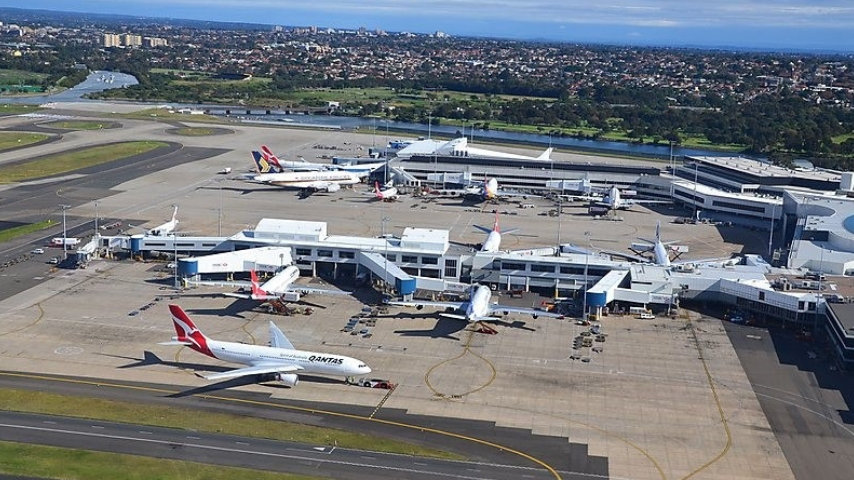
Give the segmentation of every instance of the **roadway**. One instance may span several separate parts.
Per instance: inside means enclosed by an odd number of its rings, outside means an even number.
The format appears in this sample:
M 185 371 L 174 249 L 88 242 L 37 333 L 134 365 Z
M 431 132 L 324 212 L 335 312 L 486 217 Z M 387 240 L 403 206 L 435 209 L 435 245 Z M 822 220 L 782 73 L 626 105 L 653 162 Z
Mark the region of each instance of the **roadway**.
M 230 390 L 220 391 L 204 389 L 184 391 L 172 386 L 50 376 L 32 376 L 24 374 L 0 372 L 0 388 L 28 389 L 62 394 L 92 396 L 106 399 L 176 406 L 302 423 L 385 436 L 458 453 L 472 460 L 463 462 L 270 440 L 176 429 L 21 413 L 0 413 L 0 440 L 5 440 L 75 448 L 85 445 L 86 449 L 194 461 L 221 465 L 242 466 L 275 471 L 315 475 L 320 471 L 335 478 L 359 480 L 385 475 L 409 479 L 446 478 L 483 479 L 556 478 L 552 473 L 521 456 L 507 452 L 511 448 L 526 451 L 552 466 L 569 465 L 572 456 L 565 439 L 535 436 L 517 429 L 496 428 L 491 422 L 480 422 L 411 415 L 388 410 L 370 420 L 370 408 L 293 401 L 273 400 L 261 394 Z M 608 478 L 607 462 L 601 462 L 598 467 L 581 472 L 578 468 L 596 466 L 572 464 L 572 472 L 558 471 L 562 479 Z M 471 441 L 469 436 L 498 444 L 504 448 Z M 440 434 L 445 428 L 454 432 L 454 436 Z M 424 428 L 410 428 L 402 425 L 419 425 Z
M 848 480 L 854 471 L 854 429 L 850 413 L 851 405 L 846 403 L 854 394 L 849 375 L 829 369 L 830 364 L 819 358 L 811 358 L 809 352 L 818 352 L 817 346 L 796 340 L 793 332 L 752 327 L 724 322 L 725 328 L 762 408 L 796 478 L 805 480 L 814 478 Z

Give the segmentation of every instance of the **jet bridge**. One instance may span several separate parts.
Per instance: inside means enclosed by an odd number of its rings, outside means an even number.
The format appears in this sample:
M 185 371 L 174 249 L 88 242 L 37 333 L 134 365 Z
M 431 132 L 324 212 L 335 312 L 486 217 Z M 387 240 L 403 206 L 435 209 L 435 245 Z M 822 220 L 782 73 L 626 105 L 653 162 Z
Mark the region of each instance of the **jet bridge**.
M 394 283 L 395 288 L 400 295 L 410 295 L 416 291 L 416 279 L 405 272 L 393 262 L 389 261 L 379 253 L 361 251 L 357 253 L 357 259 L 360 266 L 366 268 L 381 279 L 388 284 Z
M 597 317 L 601 314 L 601 309 L 609 303 L 614 300 L 616 291 L 623 282 L 629 275 L 629 270 L 611 270 L 592 287 L 587 290 L 586 295 L 587 304 L 591 309 L 596 307 Z

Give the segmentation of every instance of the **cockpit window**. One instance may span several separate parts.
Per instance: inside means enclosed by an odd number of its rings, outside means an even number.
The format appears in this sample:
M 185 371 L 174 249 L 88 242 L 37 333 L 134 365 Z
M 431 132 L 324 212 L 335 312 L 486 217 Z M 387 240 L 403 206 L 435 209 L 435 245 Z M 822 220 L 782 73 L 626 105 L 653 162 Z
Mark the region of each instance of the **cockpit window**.
M 359 364 L 358 368 L 364 368 L 367 366 L 364 364 Z

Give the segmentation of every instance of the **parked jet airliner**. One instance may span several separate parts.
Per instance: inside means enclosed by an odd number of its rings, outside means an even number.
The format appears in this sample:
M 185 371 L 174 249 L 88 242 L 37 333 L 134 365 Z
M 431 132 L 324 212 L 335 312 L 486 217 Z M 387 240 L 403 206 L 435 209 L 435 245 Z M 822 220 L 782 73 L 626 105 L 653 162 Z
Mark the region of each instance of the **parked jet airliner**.
M 488 234 L 487 237 L 482 244 L 480 250 L 482 252 L 499 252 L 502 239 L 502 233 L 499 226 L 498 214 L 496 211 L 493 227 L 490 229 L 482 226 L 472 225 L 476 228 Z M 517 228 L 512 228 L 504 231 L 503 233 L 511 233 L 517 231 Z
M 293 345 L 273 322 L 269 322 L 270 346 L 250 345 L 241 343 L 217 341 L 206 337 L 179 306 L 170 304 L 169 308 L 177 335 L 169 342 L 164 342 L 160 345 L 181 345 L 213 358 L 229 362 L 249 365 L 246 367 L 204 376 L 208 380 L 218 380 L 248 376 L 257 376 L 263 380 L 273 379 L 289 387 L 297 386 L 299 373 L 328 375 L 349 377 L 371 373 L 371 369 L 363 361 L 354 358 L 333 354 L 296 350 Z
M 389 301 L 389 305 L 406 306 L 413 306 L 420 310 L 425 306 L 445 308 L 453 308 L 462 314 L 446 313 L 440 313 L 440 316 L 471 322 L 476 322 L 492 320 L 501 320 L 494 314 L 501 313 L 506 315 L 510 313 L 519 313 L 531 315 L 535 319 L 541 316 L 555 318 L 562 318 L 564 316 L 550 312 L 531 308 L 509 306 L 491 302 L 492 293 L 489 287 L 484 285 L 474 285 L 470 290 L 470 300 L 465 302 L 443 302 L 414 300 L 410 301 Z
M 252 181 L 289 188 L 318 191 L 335 192 L 340 190 L 342 185 L 350 185 L 362 182 L 358 175 L 350 172 L 333 170 L 315 171 L 296 171 L 278 172 L 277 168 L 268 163 L 258 151 L 251 152 L 259 174 L 251 177 Z

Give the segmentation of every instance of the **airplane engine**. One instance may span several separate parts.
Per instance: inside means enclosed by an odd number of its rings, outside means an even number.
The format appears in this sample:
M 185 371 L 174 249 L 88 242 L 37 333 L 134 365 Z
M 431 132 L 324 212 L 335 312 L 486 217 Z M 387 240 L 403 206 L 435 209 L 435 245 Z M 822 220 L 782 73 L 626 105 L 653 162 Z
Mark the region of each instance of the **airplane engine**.
M 295 387 L 298 383 L 298 374 L 276 374 L 275 377 L 277 381 L 288 387 Z
M 539 318 L 538 317 L 538 315 L 536 314 L 532 314 L 532 318 L 535 319 Z
M 341 188 L 340 184 L 331 184 L 326 187 L 326 191 L 330 193 L 336 192 L 340 190 Z

